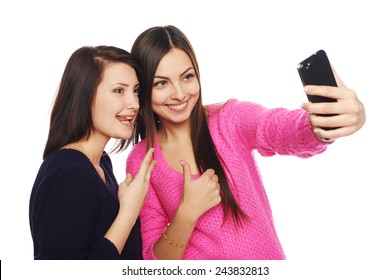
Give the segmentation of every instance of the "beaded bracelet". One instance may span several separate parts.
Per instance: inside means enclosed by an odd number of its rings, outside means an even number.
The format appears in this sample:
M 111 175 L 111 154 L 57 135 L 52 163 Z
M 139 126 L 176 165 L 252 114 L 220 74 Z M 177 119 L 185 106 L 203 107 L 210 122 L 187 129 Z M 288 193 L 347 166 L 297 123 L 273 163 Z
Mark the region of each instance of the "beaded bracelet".
M 163 237 L 170 245 L 180 248 L 185 248 L 187 244 L 183 245 L 182 244 L 178 244 L 174 243 L 168 239 L 165 233 L 166 233 L 167 227 L 166 227 L 165 231 L 164 229 Z

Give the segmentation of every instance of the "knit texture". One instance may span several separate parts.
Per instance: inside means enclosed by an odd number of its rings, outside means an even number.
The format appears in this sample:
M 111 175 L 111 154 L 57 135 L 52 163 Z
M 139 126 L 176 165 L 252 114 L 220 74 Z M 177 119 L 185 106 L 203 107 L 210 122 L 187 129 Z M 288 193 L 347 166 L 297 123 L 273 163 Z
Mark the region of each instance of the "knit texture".
M 304 158 L 323 152 L 328 144 L 320 141 L 313 135 L 306 111 L 302 110 L 289 110 L 282 108 L 269 109 L 257 104 L 230 99 L 225 105 L 214 105 L 208 106 L 209 118 L 209 126 L 212 138 L 220 156 L 224 162 L 230 188 L 240 206 L 250 218 L 249 222 L 244 222 L 242 227 L 236 227 L 230 217 L 223 224 L 224 216 L 221 204 L 209 210 L 199 219 L 187 246 L 183 259 L 244 259 L 275 260 L 286 259 L 275 229 L 271 209 L 252 150 L 257 150 L 262 156 L 283 155 L 292 155 Z M 141 214 L 141 230 L 143 242 L 143 255 L 145 259 L 155 259 L 153 252 L 153 245 L 162 235 L 166 226 L 173 218 L 182 196 L 183 174 L 175 171 L 168 164 L 156 140 L 154 155 L 157 162 L 151 177 L 150 189 Z M 137 171 L 146 151 L 146 141 L 141 141 L 132 150 L 128 157 L 127 164 L 127 171 L 134 175 Z
M 31 193 L 29 213 L 31 231 L 34 247 L 34 259 L 73 259 L 142 259 L 142 252 L 140 228 L 139 221 L 136 222 L 121 254 L 120 255 L 114 244 L 104 236 L 117 216 L 119 209 L 119 203 L 117 198 L 118 186 L 113 173 L 111 161 L 108 155 L 102 156 L 100 164 L 106 175 L 107 185 L 102 181 L 89 159 L 81 152 L 70 149 L 63 149 L 50 153 L 44 160 L 39 170 Z

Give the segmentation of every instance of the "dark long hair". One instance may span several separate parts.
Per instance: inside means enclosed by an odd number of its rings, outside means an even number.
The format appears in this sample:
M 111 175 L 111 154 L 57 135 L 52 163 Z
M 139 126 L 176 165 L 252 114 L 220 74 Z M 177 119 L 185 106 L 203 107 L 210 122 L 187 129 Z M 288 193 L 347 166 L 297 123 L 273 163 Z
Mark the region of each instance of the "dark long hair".
M 169 52 L 172 48 L 177 48 L 183 50 L 189 57 L 193 65 L 197 77 L 199 81 L 199 98 L 190 116 L 191 136 L 192 145 L 197 166 L 199 170 L 204 171 L 210 168 L 214 169 L 218 176 L 221 189 L 222 204 L 225 218 L 231 213 L 235 223 L 241 224 L 243 218 L 248 220 L 248 217 L 238 204 L 230 189 L 222 160 L 219 156 L 211 137 L 207 121 L 206 110 L 202 104 L 200 78 L 199 69 L 195 53 L 189 41 L 183 32 L 173 26 L 159 26 L 150 28 L 145 31 L 138 36 L 133 45 L 131 52 L 138 60 L 142 69 L 143 73 L 141 80 L 144 92 L 140 96 L 140 106 L 141 110 L 137 119 L 137 133 L 135 141 L 146 138 L 147 148 L 154 146 L 154 134 L 158 127 L 158 116 L 153 112 L 151 104 L 151 98 L 155 73 L 159 63 L 163 56 Z
M 76 142 L 82 139 L 88 139 L 94 129 L 92 117 L 92 105 L 96 94 L 97 88 L 102 79 L 105 68 L 109 63 L 124 63 L 135 69 L 138 77 L 140 77 L 140 69 L 138 63 L 130 53 L 122 49 L 111 46 L 86 46 L 78 49 L 71 55 L 65 68 L 51 113 L 49 133 L 43 155 L 43 159 L 50 153 L 57 150 L 70 143 Z M 117 141 L 112 151 L 120 151 L 126 148 L 134 139 L 134 135 L 129 139 Z

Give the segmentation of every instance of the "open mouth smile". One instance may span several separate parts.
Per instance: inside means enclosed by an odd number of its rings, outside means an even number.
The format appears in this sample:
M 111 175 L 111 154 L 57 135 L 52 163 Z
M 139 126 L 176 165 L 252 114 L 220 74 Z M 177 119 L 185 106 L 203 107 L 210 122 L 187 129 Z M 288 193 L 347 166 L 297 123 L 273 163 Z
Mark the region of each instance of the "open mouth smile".
M 117 115 L 116 118 L 123 124 L 127 126 L 131 126 L 135 119 L 135 115 Z
M 188 101 L 178 104 L 166 104 L 167 107 L 174 111 L 178 112 L 182 111 L 187 107 Z

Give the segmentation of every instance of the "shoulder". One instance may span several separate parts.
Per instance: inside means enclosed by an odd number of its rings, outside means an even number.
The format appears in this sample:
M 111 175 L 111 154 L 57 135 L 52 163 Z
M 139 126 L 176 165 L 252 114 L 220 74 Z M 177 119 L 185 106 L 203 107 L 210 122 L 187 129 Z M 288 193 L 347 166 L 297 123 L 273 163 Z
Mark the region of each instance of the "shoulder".
M 37 175 L 36 184 L 45 185 L 52 187 L 66 186 L 91 185 L 95 184 L 94 180 L 97 178 L 96 173 L 92 165 L 86 156 L 82 153 L 78 151 L 70 149 L 62 149 L 64 150 L 59 150 L 48 155 L 44 160 Z
M 66 162 L 70 160 L 78 162 L 83 162 L 86 160 L 88 160 L 86 156 L 82 153 L 81 152 L 74 149 L 61 149 L 48 154 L 44 160 L 44 162 L 52 162 L 50 163 L 58 162 L 56 163 Z
M 87 157 L 82 153 L 76 150 L 70 149 L 62 149 L 51 153 L 43 160 L 42 167 L 47 169 L 47 171 L 52 171 L 58 169 L 68 169 L 72 170 L 81 168 L 82 169 L 90 169 L 91 165 Z
M 221 117 L 225 116 L 230 118 L 232 117 L 239 117 L 243 115 L 251 115 L 254 111 L 258 111 L 256 112 L 267 110 L 266 108 L 259 104 L 253 102 L 247 101 L 243 101 L 236 99 L 229 99 L 227 101 L 206 106 L 206 111 L 210 119 L 217 116 Z
M 143 157 L 146 153 L 146 141 L 145 139 L 134 145 L 130 151 L 129 156 L 136 157 L 142 156 Z
M 75 205 L 76 201 L 83 201 L 84 198 L 91 202 L 94 196 L 91 194 L 99 195 L 103 183 L 86 156 L 78 151 L 72 150 L 59 150 L 48 155 L 43 162 L 35 180 L 30 198 L 33 205 L 39 205 L 50 199 L 50 201 L 68 201 Z
M 127 168 L 125 169 L 129 170 L 129 167 L 132 166 L 138 166 L 144 157 L 146 153 L 146 140 L 142 140 L 142 141 L 133 146 L 127 158 L 126 165 Z
M 222 111 L 226 111 L 233 110 L 236 108 L 244 108 L 242 109 L 248 108 L 254 106 L 264 108 L 264 107 L 259 104 L 252 102 L 248 101 L 244 101 L 232 98 L 223 102 L 211 104 L 205 106 L 206 110 L 209 114 L 216 113 Z
M 222 102 L 210 104 L 205 106 L 206 111 L 208 114 L 212 114 L 218 112 L 224 108 L 227 104 L 235 103 L 238 100 L 234 99 L 230 99 Z

